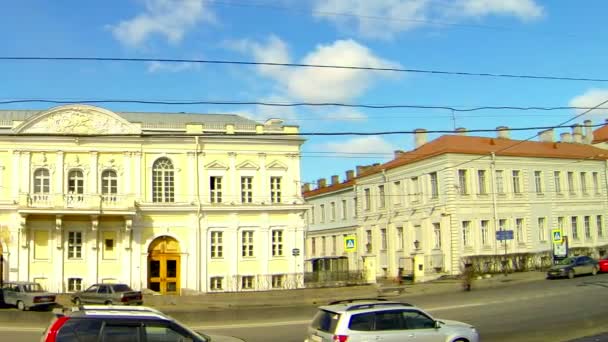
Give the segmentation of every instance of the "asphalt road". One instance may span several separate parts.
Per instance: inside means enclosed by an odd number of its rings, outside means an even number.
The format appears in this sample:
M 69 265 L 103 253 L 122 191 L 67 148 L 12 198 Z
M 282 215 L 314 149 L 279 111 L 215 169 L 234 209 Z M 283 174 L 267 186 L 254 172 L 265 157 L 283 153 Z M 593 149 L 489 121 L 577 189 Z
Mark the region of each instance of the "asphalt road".
M 422 307 L 438 318 L 459 320 L 475 325 L 478 329 L 483 341 L 525 341 L 529 342 L 542 341 L 566 341 L 578 338 L 602 333 L 608 330 L 608 273 L 592 277 L 582 277 L 571 280 L 544 280 L 491 289 L 474 289 L 470 293 L 458 292 L 449 294 L 417 296 L 404 296 L 400 299 Z M 306 320 L 310 318 L 311 306 L 301 308 L 252 310 L 250 319 L 234 323 L 224 322 L 220 324 L 204 325 L 194 327 L 208 333 L 235 336 L 250 342 L 272 341 L 301 342 L 305 336 Z M 40 339 L 41 329 L 18 327 L 13 324 L 5 324 L 0 329 L 0 341 L 36 341 Z M 264 310 L 285 310 L 290 314 L 266 322 Z M 587 341 L 599 341 L 594 338 Z

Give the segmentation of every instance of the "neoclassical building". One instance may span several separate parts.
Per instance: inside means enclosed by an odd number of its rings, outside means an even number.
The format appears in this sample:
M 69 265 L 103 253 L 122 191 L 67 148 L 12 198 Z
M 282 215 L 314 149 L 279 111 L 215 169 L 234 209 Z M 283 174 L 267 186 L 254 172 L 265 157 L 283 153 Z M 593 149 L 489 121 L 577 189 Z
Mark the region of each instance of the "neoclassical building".
M 124 282 L 137 289 L 146 288 L 168 295 L 182 292 L 239 291 L 302 287 L 303 259 L 304 241 L 304 220 L 305 206 L 300 193 L 300 148 L 303 141 L 297 127 L 283 125 L 281 120 L 270 120 L 263 125 L 236 115 L 112 112 L 103 108 L 81 105 L 69 105 L 41 111 L 0 110 L 0 246 L 2 280 L 35 280 L 51 291 L 66 292 L 79 290 L 97 282 Z

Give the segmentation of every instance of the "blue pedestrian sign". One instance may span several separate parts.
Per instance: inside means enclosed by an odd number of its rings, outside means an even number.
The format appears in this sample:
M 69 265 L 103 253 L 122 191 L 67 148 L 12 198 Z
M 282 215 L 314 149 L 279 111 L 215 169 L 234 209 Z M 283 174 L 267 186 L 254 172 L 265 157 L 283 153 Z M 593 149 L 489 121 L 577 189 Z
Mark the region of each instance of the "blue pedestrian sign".
M 350 236 L 345 236 L 344 241 L 344 250 L 347 252 L 355 252 L 356 250 L 356 236 L 352 235 L 348 235 Z
M 498 230 L 500 231 L 496 231 L 496 238 L 498 241 L 509 240 L 513 240 L 514 238 L 513 230 Z
M 562 244 L 563 240 L 563 235 L 561 229 L 553 229 L 552 232 L 552 239 L 553 243 L 558 244 Z

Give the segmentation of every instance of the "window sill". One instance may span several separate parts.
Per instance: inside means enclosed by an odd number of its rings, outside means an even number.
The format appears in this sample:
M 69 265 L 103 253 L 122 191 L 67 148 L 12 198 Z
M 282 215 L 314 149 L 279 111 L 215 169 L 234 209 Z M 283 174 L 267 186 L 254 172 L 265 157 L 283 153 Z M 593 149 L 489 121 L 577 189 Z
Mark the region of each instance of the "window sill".
M 478 193 L 477 196 L 480 197 L 485 197 L 485 198 L 489 197 L 489 194 L 487 193 Z
M 536 196 L 539 197 L 544 197 L 545 195 L 545 193 L 541 192 L 536 192 Z

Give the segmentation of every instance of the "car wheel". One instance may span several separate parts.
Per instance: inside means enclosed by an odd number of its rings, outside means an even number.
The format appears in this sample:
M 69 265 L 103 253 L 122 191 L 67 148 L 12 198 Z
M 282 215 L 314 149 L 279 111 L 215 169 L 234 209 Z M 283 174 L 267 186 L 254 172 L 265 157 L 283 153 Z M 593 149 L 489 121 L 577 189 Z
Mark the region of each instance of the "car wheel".
M 456 339 L 458 340 L 454 340 L 453 342 L 470 342 L 466 339 Z
M 112 301 L 106 301 L 105 300 L 104 305 L 112 305 Z
M 598 271 L 596 267 L 593 267 L 591 275 L 592 274 L 593 276 L 597 275 Z
M 17 304 L 17 308 L 22 311 L 25 311 L 27 309 L 25 305 L 22 301 L 18 301 Z
M 78 306 L 82 305 L 82 303 L 80 299 L 81 298 L 75 298 L 74 301 L 73 301 L 76 306 Z
M 575 277 L 575 273 L 574 270 L 569 270 L 567 275 L 569 279 L 573 279 Z

